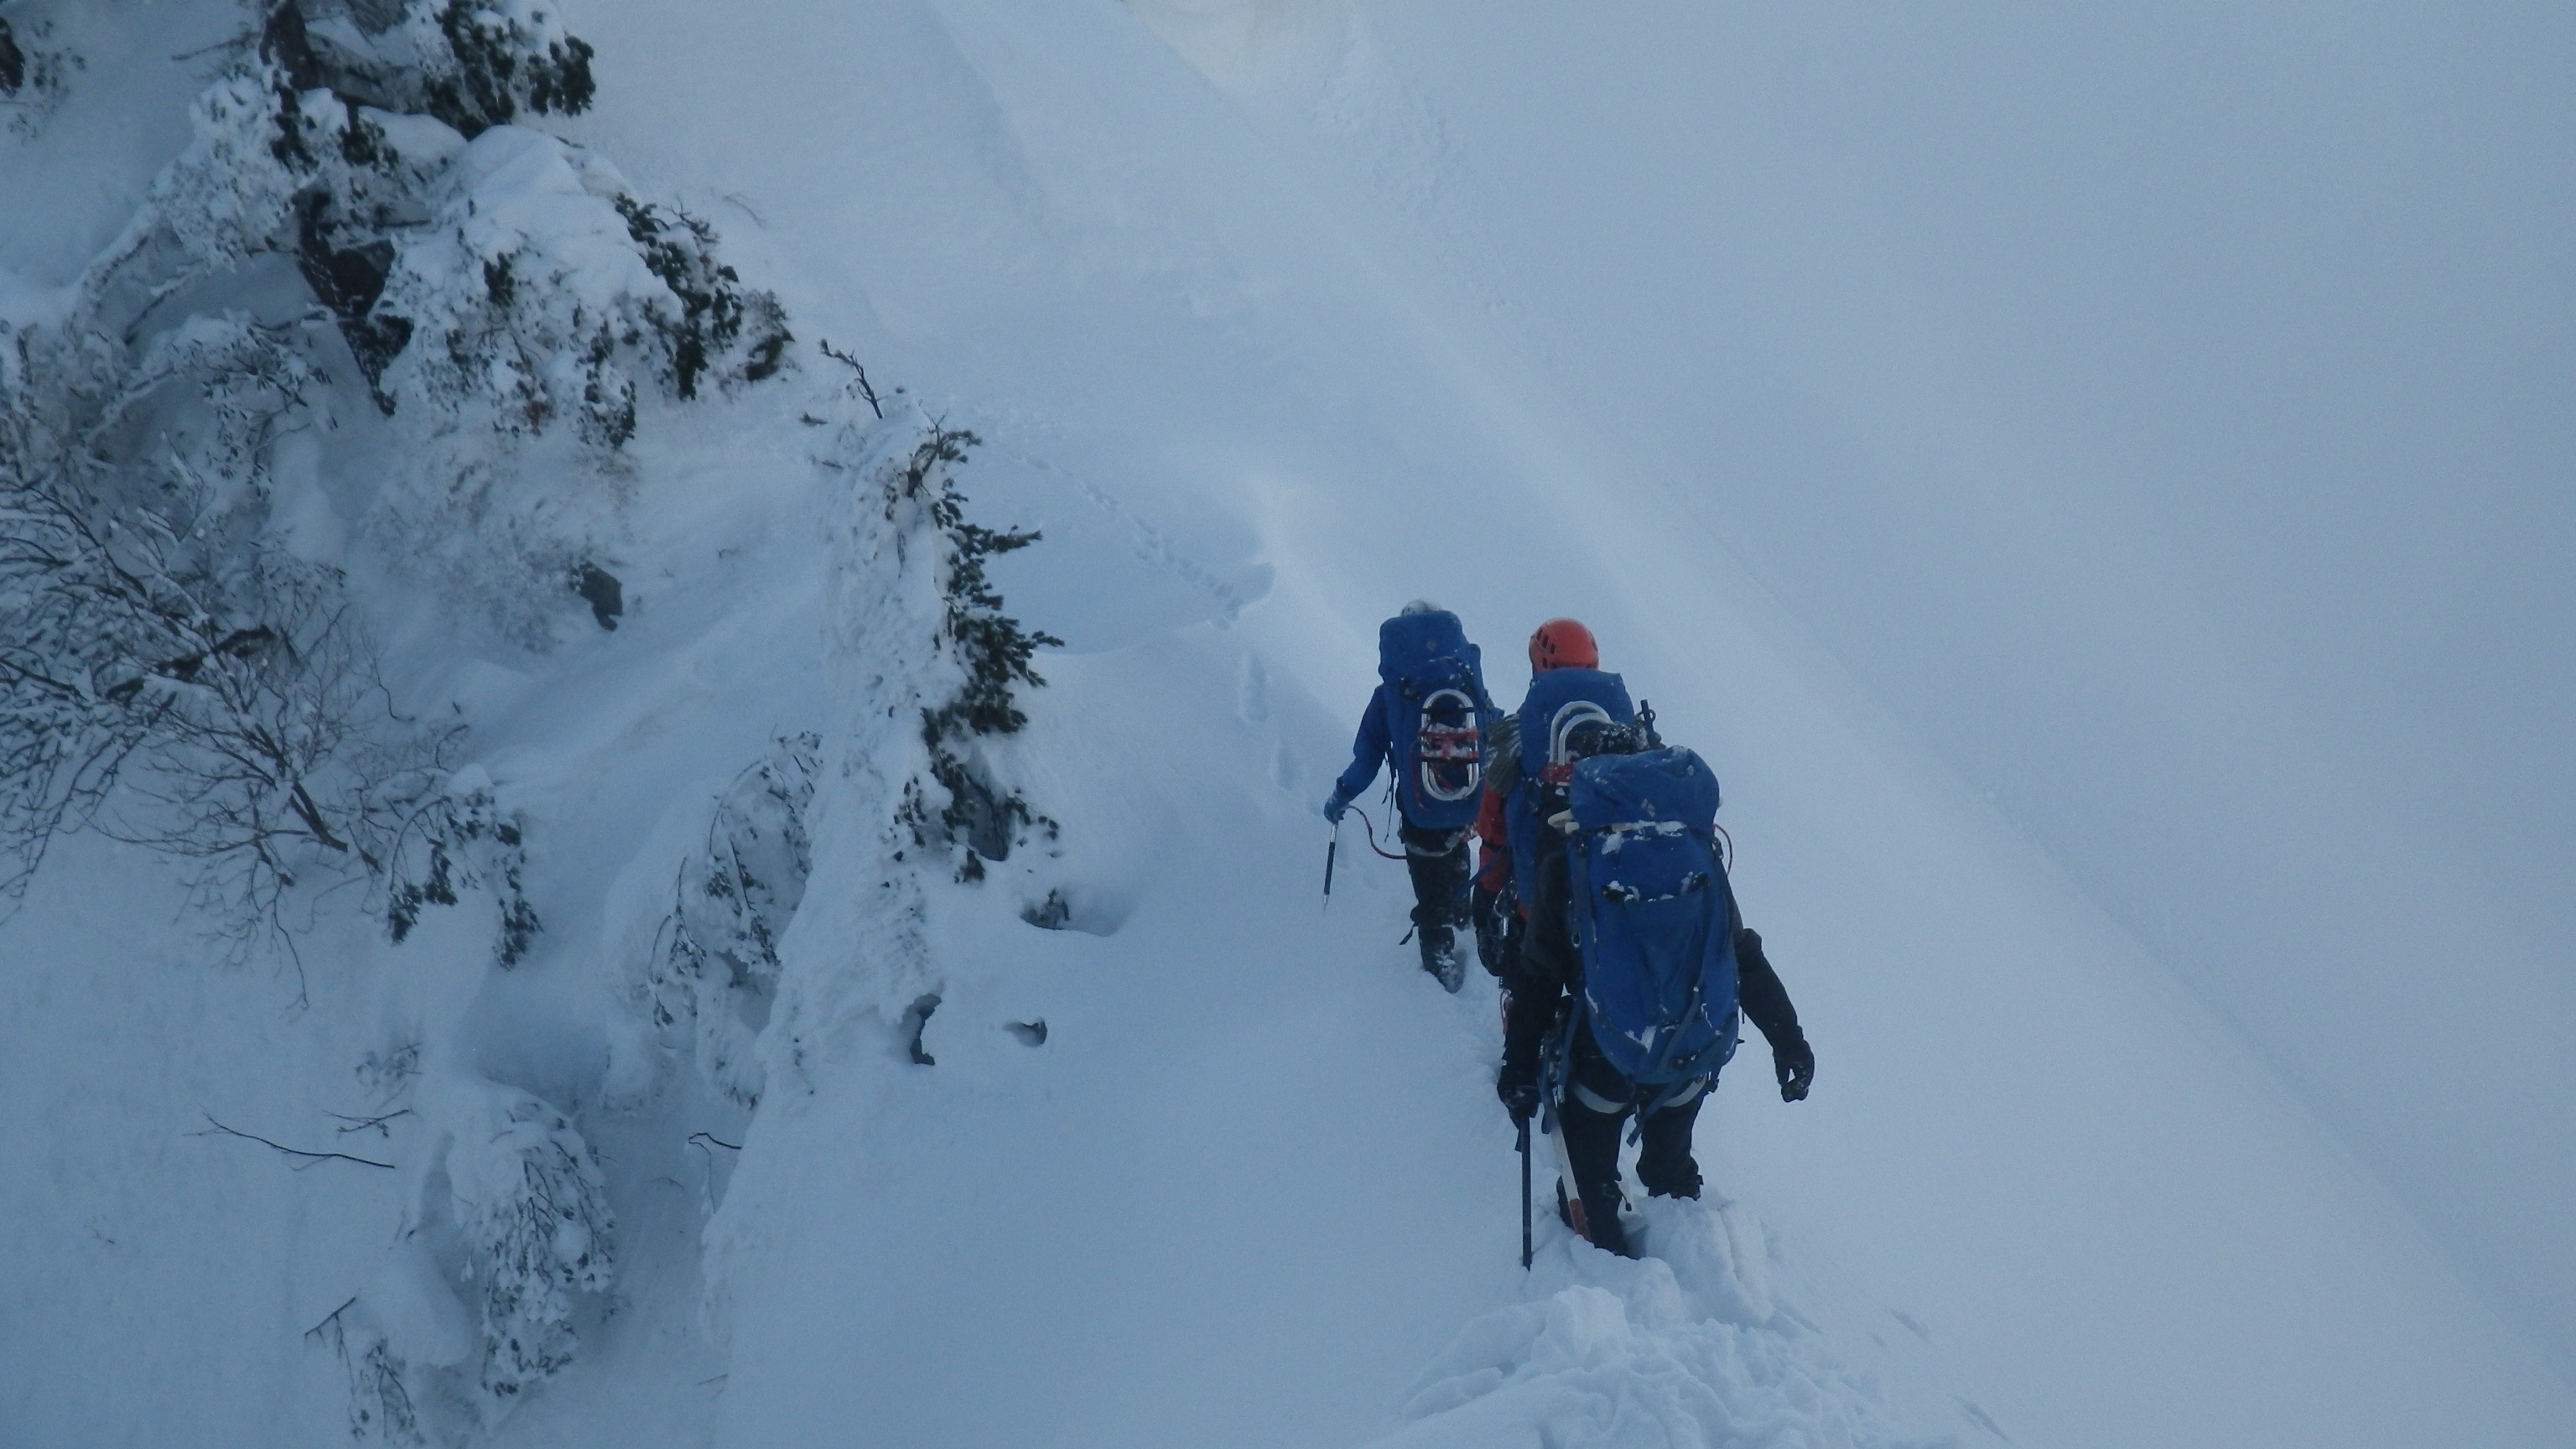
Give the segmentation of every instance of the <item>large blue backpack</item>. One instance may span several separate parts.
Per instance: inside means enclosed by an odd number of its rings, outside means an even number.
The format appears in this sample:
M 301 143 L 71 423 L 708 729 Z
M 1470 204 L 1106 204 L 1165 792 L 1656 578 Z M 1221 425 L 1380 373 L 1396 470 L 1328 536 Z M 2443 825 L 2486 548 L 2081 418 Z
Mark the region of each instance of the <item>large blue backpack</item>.
M 1387 619 L 1380 629 L 1380 667 L 1390 744 L 1389 762 L 1403 818 L 1423 827 L 1454 830 L 1472 825 L 1478 812 L 1484 776 L 1483 733 L 1494 714 L 1482 680 L 1480 650 L 1467 639 L 1457 616 L 1446 611 L 1425 611 Z
M 1505 812 L 1519 900 L 1533 901 L 1539 898 L 1535 875 L 1539 855 L 1540 799 L 1551 791 L 1561 792 L 1571 781 L 1572 762 L 1569 747 L 1573 736 L 1587 724 L 1631 725 L 1636 718 L 1621 676 L 1596 669 L 1565 667 L 1536 674 L 1518 714 L 1520 774 Z
M 1737 1044 L 1739 981 L 1734 942 L 1741 918 L 1714 846 L 1714 817 L 1720 801 L 1719 782 L 1704 761 L 1689 749 L 1667 748 L 1636 754 L 1605 754 L 1581 760 L 1573 767 L 1568 796 L 1577 834 L 1569 841 L 1570 914 L 1584 969 L 1582 1014 L 1604 1059 L 1641 1090 L 1651 1111 L 1676 1090 L 1723 1067 Z

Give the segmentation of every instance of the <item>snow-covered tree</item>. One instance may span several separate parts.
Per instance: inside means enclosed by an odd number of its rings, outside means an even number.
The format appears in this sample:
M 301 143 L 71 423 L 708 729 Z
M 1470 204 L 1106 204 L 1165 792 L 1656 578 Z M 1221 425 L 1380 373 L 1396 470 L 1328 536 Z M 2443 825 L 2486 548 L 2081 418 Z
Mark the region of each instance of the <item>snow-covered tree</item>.
M 759 1027 L 765 1024 L 779 973 L 778 943 L 803 898 L 813 859 L 806 821 L 820 767 L 820 736 L 809 733 L 781 739 L 769 755 L 744 773 L 716 804 L 704 845 L 681 866 L 676 906 L 658 933 L 639 992 L 657 1030 L 687 1033 L 696 1063 L 711 1084 L 745 1106 L 757 1105 L 763 1086 L 755 1048 Z
M 526 832 L 454 717 L 409 715 L 369 625 L 385 594 L 349 580 L 386 567 L 497 642 L 537 649 L 617 617 L 620 584 L 600 565 L 660 417 L 789 372 L 791 337 L 775 297 L 741 282 L 705 221 L 638 193 L 605 157 L 537 128 L 590 103 L 593 54 L 546 0 L 259 0 L 195 100 L 190 140 L 123 231 L 43 315 L 0 322 L 0 894 L 20 892 L 62 831 L 93 826 L 189 862 L 202 921 L 244 942 L 288 933 L 337 886 L 375 904 L 395 942 L 414 937 L 428 908 L 487 893 L 499 912 L 492 958 L 510 967 L 534 939 Z M 702 849 L 690 856 L 638 995 L 732 1100 L 752 1106 L 769 1084 L 768 1011 L 785 996 L 783 943 L 804 912 L 822 787 L 865 764 L 837 816 L 884 893 L 856 902 L 864 944 L 896 943 L 860 988 L 894 990 L 932 975 L 918 929 L 925 882 L 950 889 L 1054 826 L 1020 795 L 990 744 L 1020 729 L 1043 635 L 1011 619 L 984 569 L 1037 536 L 971 524 L 953 475 L 977 440 L 904 406 L 891 421 L 847 396 L 821 462 L 845 479 L 831 636 L 867 686 L 867 724 L 787 737 L 716 803 Z M 395 1281 L 358 1292 L 325 1335 L 349 1367 L 353 1429 L 394 1443 L 470 1438 L 570 1362 L 585 1324 L 607 1311 L 615 1264 L 605 1174 L 573 1114 L 417 1039 L 370 1056 L 361 1081 L 418 1119 L 384 1147 L 414 1182 Z M 0 30 L 0 101 L 29 96 L 63 70 L 22 28 Z
M 279 923 L 287 891 L 311 864 L 329 861 L 379 874 L 403 865 L 396 838 L 431 799 L 455 741 L 452 729 L 415 728 L 396 718 L 337 570 L 294 555 L 263 531 L 267 458 L 283 429 L 312 425 L 324 380 L 297 345 L 297 329 L 231 313 L 194 317 L 149 337 L 126 368 L 96 370 L 113 384 L 86 391 L 77 368 L 43 373 L 46 364 L 102 350 L 96 335 L 28 333 L 0 363 L 0 791 L 0 891 L 20 892 L 65 823 L 89 823 L 191 860 L 208 918 L 238 937 Z
M 955 676 L 954 688 L 920 705 L 927 780 L 915 780 L 907 789 L 901 815 L 921 847 L 954 847 L 959 880 L 982 879 L 985 860 L 1002 860 L 1032 829 L 1054 837 L 1056 823 L 1036 813 L 1019 793 L 997 787 L 980 763 L 976 745 L 985 738 L 1017 733 L 1027 722 L 1015 699 L 1018 688 L 1045 684 L 1031 663 L 1037 648 L 1063 642 L 1002 612 L 1004 600 L 988 579 L 985 560 L 1028 546 L 1041 538 L 1035 531 L 991 530 L 965 520 L 966 499 L 952 472 L 980 441 L 973 433 L 933 423 L 900 464 L 886 469 L 880 483 L 889 520 L 906 517 L 936 543 L 935 571 L 943 605 L 932 645 L 948 661 Z
M 414 1198 L 376 1278 L 315 1329 L 315 1335 L 341 1357 L 349 1375 L 349 1422 L 354 1437 L 398 1444 L 462 1441 L 497 1424 L 528 1394 L 573 1362 L 583 1322 L 605 1313 L 615 1267 L 615 1224 L 600 1160 L 566 1114 L 524 1090 L 468 1076 L 445 1075 L 414 1092 L 408 1072 L 393 1072 L 386 1106 L 403 1099 L 424 1124 L 413 1164 Z
M 988 746 L 1025 726 L 1019 691 L 1044 684 L 1033 663 L 1037 649 L 1061 642 L 1012 618 L 985 570 L 988 559 L 1036 543 L 1036 532 L 991 529 L 969 521 L 955 474 L 979 440 L 901 402 L 883 419 L 863 383 L 852 382 L 819 467 L 848 486 L 838 499 L 828 646 L 843 695 L 835 730 L 785 739 L 714 804 L 705 845 L 682 861 L 674 905 L 655 928 L 633 994 L 672 1047 L 685 1046 L 712 1085 L 746 1106 L 760 1101 L 781 1065 L 798 1082 L 813 1038 L 865 1011 L 917 1024 L 942 987 L 923 935 L 927 880 L 970 885 L 1032 839 L 1054 839 L 1059 829 L 1015 788 Z M 805 884 L 826 849 L 837 855 L 836 875 L 863 883 L 858 892 L 811 903 Z M 785 948 L 792 925 L 808 941 L 829 942 L 829 960 L 792 973 Z
M 512 122 L 589 104 L 591 53 L 550 6 L 525 0 L 269 0 L 193 107 L 193 140 L 54 320 L 0 328 L 0 893 L 17 894 L 64 827 L 94 823 L 195 861 L 203 899 L 237 936 L 278 923 L 292 886 L 316 867 L 373 879 L 399 936 L 423 904 L 451 900 L 459 883 L 514 878 L 517 826 L 441 783 L 459 744 L 452 728 L 410 725 L 378 679 L 373 644 L 332 558 L 295 545 L 275 526 L 273 465 L 281 438 L 339 431 L 366 409 L 392 419 L 386 481 L 360 531 L 405 546 L 382 550 L 520 643 L 542 648 L 581 596 L 613 625 L 589 534 L 613 508 L 642 406 L 759 381 L 782 368 L 789 336 L 774 298 L 742 286 L 704 223 L 636 195 L 601 157 Z M 505 963 L 523 950 L 536 919 L 511 888 L 499 944 Z M 0 33 L 12 93 L 44 79 L 15 32 Z M 561 433 L 577 455 L 525 467 L 525 449 Z
M 986 559 L 1036 541 L 1033 533 L 994 531 L 968 522 L 955 474 L 977 440 L 902 401 L 882 420 L 848 400 L 818 464 L 845 489 L 832 499 L 832 564 L 825 647 L 834 704 L 823 752 L 826 767 L 807 822 L 815 867 L 855 887 L 803 901 L 781 941 L 778 988 L 758 1044 L 767 1088 L 810 1083 L 814 1058 L 846 1051 L 864 1020 L 915 1024 L 945 984 L 926 929 L 937 885 L 970 885 L 1017 848 L 1058 831 L 1014 786 L 997 743 L 1026 724 L 1017 691 L 1043 683 L 1032 665 L 1036 648 L 1059 642 L 1012 619 L 984 571 Z
M 479 1115 L 460 1124 L 448 1142 L 441 1164 L 452 1196 L 447 1206 L 466 1247 L 466 1277 L 476 1296 L 485 1349 L 478 1382 L 495 1400 L 513 1399 L 570 1363 L 575 1346 L 574 1317 L 583 1297 L 605 1292 L 613 1277 L 613 1222 L 602 1171 L 591 1149 L 562 1113 L 527 1093 L 498 1087 L 489 1094 Z

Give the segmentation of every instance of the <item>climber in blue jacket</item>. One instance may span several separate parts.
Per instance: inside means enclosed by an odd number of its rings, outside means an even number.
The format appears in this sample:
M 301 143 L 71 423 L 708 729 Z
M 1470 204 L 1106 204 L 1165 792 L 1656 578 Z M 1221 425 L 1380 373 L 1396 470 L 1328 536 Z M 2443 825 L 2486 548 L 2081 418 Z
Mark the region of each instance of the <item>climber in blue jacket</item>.
M 1335 824 L 1385 765 L 1394 775 L 1398 830 L 1417 901 L 1412 913 L 1423 969 L 1454 993 L 1464 981 L 1464 961 L 1457 947 L 1457 929 L 1467 921 L 1469 858 L 1467 844 L 1483 793 L 1483 731 L 1495 716 L 1482 681 L 1480 655 L 1455 615 L 1418 599 L 1380 626 L 1380 683 L 1359 723 L 1350 764 L 1323 808 Z

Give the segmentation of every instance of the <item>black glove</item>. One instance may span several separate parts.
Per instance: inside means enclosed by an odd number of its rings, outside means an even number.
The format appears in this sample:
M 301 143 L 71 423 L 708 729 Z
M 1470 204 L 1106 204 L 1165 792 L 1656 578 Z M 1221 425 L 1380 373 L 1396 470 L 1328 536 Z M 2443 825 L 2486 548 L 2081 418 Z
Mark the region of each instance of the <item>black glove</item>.
M 1535 1049 L 1537 1042 L 1534 1037 L 1526 1043 L 1517 1043 L 1507 1040 L 1504 1058 L 1497 1073 L 1496 1088 L 1498 1097 L 1516 1123 L 1524 1122 L 1536 1113 L 1539 1101 L 1540 1053 Z M 1515 1051 L 1517 1045 L 1526 1049 Z
M 1797 1102 L 1807 1097 L 1814 1073 L 1815 1061 L 1812 1049 L 1801 1033 L 1773 1046 L 1775 1070 L 1784 1102 Z

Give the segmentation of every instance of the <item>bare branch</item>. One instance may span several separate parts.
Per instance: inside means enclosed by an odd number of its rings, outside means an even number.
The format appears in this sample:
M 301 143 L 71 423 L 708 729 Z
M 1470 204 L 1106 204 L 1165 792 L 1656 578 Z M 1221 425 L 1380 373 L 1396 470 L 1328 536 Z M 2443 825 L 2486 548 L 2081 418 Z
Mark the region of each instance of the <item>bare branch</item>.
M 406 1107 L 372 1117 L 365 1118 L 332 1112 L 325 1112 L 345 1124 L 335 1130 L 342 1135 L 372 1129 L 377 1130 L 382 1137 L 390 1138 L 389 1128 L 385 1124 L 394 1119 L 414 1114 L 413 1109 Z
M 352 1295 L 312 1327 L 304 1332 L 301 1337 L 308 1340 L 318 1339 L 325 1331 L 334 1327 L 338 1321 L 358 1300 L 357 1295 Z
M 879 397 L 867 376 L 864 366 L 850 353 L 835 349 L 826 339 L 819 341 L 820 350 L 827 356 L 850 367 L 856 375 L 851 388 L 867 402 L 878 419 L 882 420 L 884 416 Z
M 342 1160 L 386 1170 L 397 1170 L 396 1165 L 336 1152 L 316 1152 L 293 1148 L 263 1137 L 234 1129 L 219 1122 L 201 1109 L 212 1130 L 185 1134 L 195 1136 L 226 1135 L 257 1143 L 287 1156 L 305 1160 L 299 1168 L 330 1160 Z

